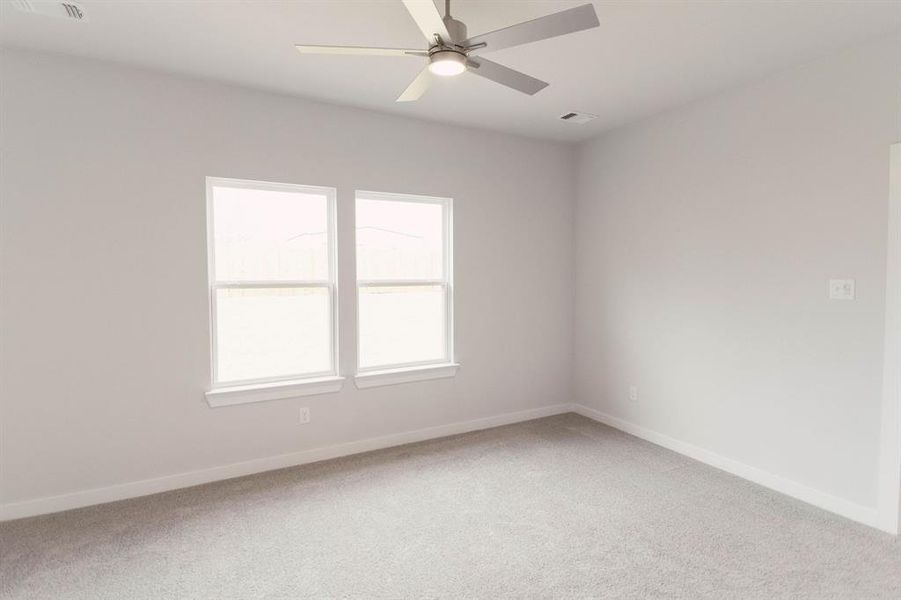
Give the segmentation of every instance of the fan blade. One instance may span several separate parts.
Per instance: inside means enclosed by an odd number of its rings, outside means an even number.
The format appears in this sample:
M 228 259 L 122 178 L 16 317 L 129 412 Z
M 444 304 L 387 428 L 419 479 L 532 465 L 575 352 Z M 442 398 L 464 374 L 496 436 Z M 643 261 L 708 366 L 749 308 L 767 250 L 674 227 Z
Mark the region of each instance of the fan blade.
M 426 92 L 432 81 L 431 73 L 427 67 L 422 70 L 397 99 L 396 102 L 403 102 L 416 101 Z
M 533 42 L 579 31 L 599 26 L 599 20 L 592 4 L 586 4 L 581 6 L 566 10 L 484 34 L 472 37 L 460 44 L 465 47 L 469 47 L 484 44 L 484 47 L 472 49 L 473 54 L 497 50 Z
M 446 44 L 451 45 L 453 41 L 440 14 L 434 4 L 433 0 L 403 0 L 403 3 L 431 46 L 435 43 L 435 34 L 439 35 L 442 41 Z
M 296 49 L 302 53 L 307 54 L 359 55 L 382 56 L 428 56 L 428 52 L 414 49 L 381 48 L 373 47 L 338 46 L 303 45 L 295 45 Z
M 548 86 L 548 83 L 502 65 L 480 57 L 476 59 L 470 59 L 466 62 L 471 68 L 470 72 L 519 91 L 529 95 L 533 95 Z

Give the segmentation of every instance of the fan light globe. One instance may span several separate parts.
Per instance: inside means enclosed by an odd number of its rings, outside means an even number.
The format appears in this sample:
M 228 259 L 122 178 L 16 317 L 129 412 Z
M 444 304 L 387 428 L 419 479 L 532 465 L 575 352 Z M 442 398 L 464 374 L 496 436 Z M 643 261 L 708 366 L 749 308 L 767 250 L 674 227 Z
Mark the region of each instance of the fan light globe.
M 466 70 L 465 60 L 465 56 L 458 52 L 446 50 L 433 53 L 430 57 L 429 71 L 433 74 L 446 77 L 459 75 Z

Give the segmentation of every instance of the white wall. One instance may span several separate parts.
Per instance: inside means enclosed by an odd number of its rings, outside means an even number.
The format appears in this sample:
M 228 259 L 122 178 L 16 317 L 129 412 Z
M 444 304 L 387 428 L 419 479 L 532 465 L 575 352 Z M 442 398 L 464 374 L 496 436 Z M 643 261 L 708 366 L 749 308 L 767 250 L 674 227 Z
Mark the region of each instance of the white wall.
M 799 67 L 751 86 L 681 108 L 611 133 L 581 147 L 576 218 L 576 399 L 585 406 L 857 505 L 877 506 L 884 315 L 889 146 L 901 138 L 901 38 L 892 37 Z M 857 278 L 856 302 L 829 301 L 826 297 L 827 278 Z M 639 385 L 639 401 L 628 400 L 628 385 Z
M 0 81 L 0 503 L 29 505 L 29 501 L 480 418 L 575 401 L 604 413 L 866 508 L 877 502 L 884 319 L 888 146 L 901 138 L 901 38 L 895 37 L 815 62 L 764 81 L 618 130 L 580 148 L 433 124 L 89 61 L 4 49 Z M 209 380 L 204 185 L 206 175 L 336 186 L 339 191 L 339 280 L 344 291 L 353 289 L 352 191 L 356 188 L 451 196 L 455 198 L 457 351 L 462 368 L 456 378 L 358 391 L 350 382 L 340 394 L 213 409 L 201 397 Z M 343 374 L 353 373 L 354 294 L 344 293 L 340 307 Z M 824 282 L 830 277 L 856 277 L 859 299 L 849 303 L 827 301 Z M 298 406 L 312 407 L 313 423 L 297 425 Z M 640 386 L 639 402 L 626 399 L 629 384 Z M 441 158 L 441 147 L 453 149 L 453 161 Z
M 573 147 L 398 118 L 83 60 L 6 50 L 2 59 L 2 165 L 0 231 L 2 237 L 0 459 L 0 502 L 13 503 L 162 476 L 571 401 L 572 215 L 575 151 Z M 343 374 L 352 373 L 354 348 L 352 197 L 356 188 L 454 197 L 455 204 L 456 342 L 461 369 L 456 378 L 357 391 L 350 381 L 339 394 L 213 409 L 202 399 L 209 377 L 204 178 L 209 175 L 330 186 L 338 188 L 340 317 Z M 298 406 L 311 406 L 313 423 L 298 426 Z

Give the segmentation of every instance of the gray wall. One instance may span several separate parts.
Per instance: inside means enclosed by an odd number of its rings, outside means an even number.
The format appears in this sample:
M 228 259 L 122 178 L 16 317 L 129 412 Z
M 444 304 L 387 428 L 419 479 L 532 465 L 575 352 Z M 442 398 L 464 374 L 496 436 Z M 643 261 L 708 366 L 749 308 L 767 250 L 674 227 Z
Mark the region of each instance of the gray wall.
M 889 146 L 901 138 L 901 38 L 892 37 L 794 69 L 751 86 L 651 118 L 584 145 L 581 149 L 576 217 L 577 265 L 575 350 L 577 401 L 600 411 L 848 501 L 871 507 L 877 504 L 884 310 Z M 829 277 L 857 279 L 856 302 L 829 301 L 825 284 Z M 628 400 L 629 385 L 639 385 L 638 402 Z
M 0 501 L 14 502 L 156 477 L 571 401 L 572 212 L 575 162 L 573 147 L 399 118 L 81 60 L 5 50 L 2 59 L 2 164 L 0 231 L 2 237 L 0 457 Z M 354 350 L 353 196 L 355 188 L 453 197 L 455 202 L 456 342 L 461 368 L 456 378 L 357 391 L 349 380 L 342 393 L 211 410 L 202 398 L 209 381 L 204 179 L 205 175 L 332 186 L 338 188 L 340 317 L 343 374 L 352 374 Z M 298 425 L 298 406 L 311 406 L 313 423 Z

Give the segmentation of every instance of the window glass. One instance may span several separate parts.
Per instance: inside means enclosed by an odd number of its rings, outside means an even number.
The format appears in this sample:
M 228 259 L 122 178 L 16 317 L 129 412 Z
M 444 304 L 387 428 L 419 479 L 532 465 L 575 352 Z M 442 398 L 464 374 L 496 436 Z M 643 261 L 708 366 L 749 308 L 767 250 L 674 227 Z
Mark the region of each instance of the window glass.
M 324 194 L 214 186 L 215 278 L 219 281 L 258 281 L 323 280 L 328 278 L 328 198 Z
M 419 279 L 440 280 L 443 276 L 443 208 L 441 204 L 400 201 L 358 199 L 356 215 L 357 257 L 357 277 L 361 280 L 394 280 Z
M 218 356 L 218 375 L 221 382 L 271 378 L 303 373 L 327 373 L 330 369 L 330 308 L 328 288 L 282 288 L 220 289 L 216 291 Z
M 445 306 L 443 286 L 403 286 L 398 287 L 365 287 L 360 289 L 359 300 L 360 329 L 359 340 L 359 354 L 361 366 L 369 367 L 435 361 L 445 359 Z

